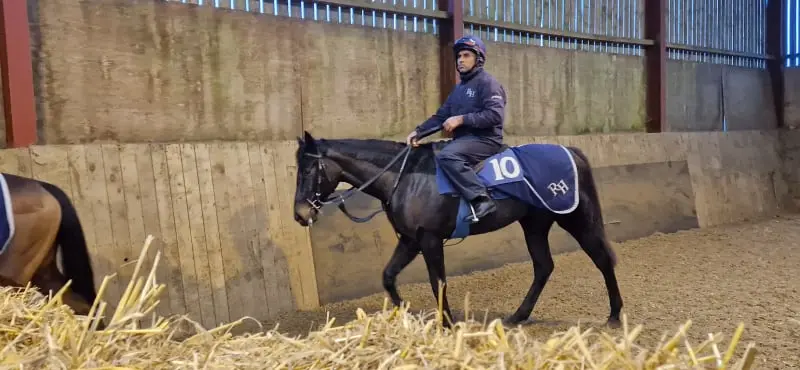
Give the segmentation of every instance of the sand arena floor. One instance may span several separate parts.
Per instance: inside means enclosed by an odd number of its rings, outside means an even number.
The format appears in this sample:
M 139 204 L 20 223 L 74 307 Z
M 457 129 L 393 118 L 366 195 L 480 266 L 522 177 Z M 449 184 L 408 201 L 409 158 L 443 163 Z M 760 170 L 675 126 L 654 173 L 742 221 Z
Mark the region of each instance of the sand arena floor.
M 747 325 L 739 347 L 743 349 L 747 342 L 755 341 L 759 350 L 757 368 L 766 369 L 800 368 L 800 323 L 790 319 L 800 320 L 800 215 L 786 215 L 760 222 L 661 234 L 614 245 L 620 260 L 617 274 L 625 305 L 623 312 L 627 314 L 631 324 L 644 324 L 645 330 L 637 342 L 648 347 L 654 347 L 665 333 L 673 333 L 688 319 L 694 321 L 689 333 L 693 344 L 702 342 L 710 332 L 724 334 L 727 342 L 740 321 Z M 608 298 L 600 273 L 582 251 L 554 256 L 555 270 L 532 315 L 538 322 L 525 328 L 534 335 L 543 337 L 573 325 L 601 327 L 608 313 Z M 461 319 L 465 294 L 469 291 L 471 312 L 480 320 L 488 310 L 489 319 L 506 316 L 515 310 L 532 282 L 532 266 L 526 262 L 448 279 L 448 294 L 455 317 Z M 325 322 L 326 310 L 341 323 L 354 319 L 358 306 L 369 312 L 382 309 L 384 294 L 380 293 L 368 297 L 330 304 L 312 312 L 288 313 L 279 318 L 281 331 L 293 334 L 303 334 Z M 428 283 L 400 285 L 401 295 L 417 309 L 434 309 L 436 304 Z

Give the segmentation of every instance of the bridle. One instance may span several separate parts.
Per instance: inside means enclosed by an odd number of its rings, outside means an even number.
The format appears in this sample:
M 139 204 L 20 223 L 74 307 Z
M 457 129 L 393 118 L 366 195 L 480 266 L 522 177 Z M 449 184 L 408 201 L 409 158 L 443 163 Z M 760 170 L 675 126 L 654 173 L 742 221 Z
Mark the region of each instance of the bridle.
M 380 171 L 373 177 L 357 188 L 354 186 L 342 193 L 337 198 L 322 200 L 321 189 L 324 175 L 327 178 L 326 168 L 323 159 L 326 157 L 321 153 L 312 153 L 304 152 L 303 155 L 308 156 L 316 160 L 318 171 L 316 185 L 314 189 L 314 193 L 311 199 L 306 198 L 306 200 L 316 211 L 320 211 L 325 205 L 337 203 L 338 208 L 349 218 L 353 221 L 359 223 L 369 222 L 374 216 L 383 211 L 386 211 L 390 205 L 393 195 L 397 188 L 407 162 L 408 157 L 411 151 L 411 146 L 408 146 L 402 150 Z M 382 203 L 382 208 L 365 217 L 358 217 L 354 216 L 346 209 L 345 200 L 353 196 L 355 191 L 362 191 L 369 186 L 381 176 L 398 161 L 401 156 L 403 156 L 403 161 L 400 170 L 389 195 L 385 203 Z
M 402 150 L 380 171 L 373 177 L 357 188 L 354 186 L 342 193 L 337 198 L 322 200 L 321 196 L 322 176 L 328 177 L 323 159 L 326 157 L 320 152 L 316 153 L 303 152 L 304 155 L 315 159 L 317 163 L 318 173 L 314 194 L 311 199 L 306 198 L 306 200 L 315 210 L 319 212 L 323 206 L 336 203 L 339 209 L 349 218 L 353 221 L 359 223 L 369 222 L 374 216 L 383 211 L 387 211 L 390 207 L 392 198 L 398 186 L 407 162 L 408 157 L 413 147 L 409 145 Z M 403 161 L 400 169 L 391 191 L 386 201 L 382 203 L 382 208 L 365 217 L 360 218 L 352 215 L 346 208 L 344 201 L 354 195 L 355 191 L 361 191 L 373 183 L 398 161 L 401 156 L 403 156 Z M 442 126 L 438 126 L 421 133 L 417 135 L 419 140 L 440 130 Z M 452 245 L 458 244 L 467 238 L 462 236 L 461 241 Z M 396 233 L 399 240 L 400 235 Z

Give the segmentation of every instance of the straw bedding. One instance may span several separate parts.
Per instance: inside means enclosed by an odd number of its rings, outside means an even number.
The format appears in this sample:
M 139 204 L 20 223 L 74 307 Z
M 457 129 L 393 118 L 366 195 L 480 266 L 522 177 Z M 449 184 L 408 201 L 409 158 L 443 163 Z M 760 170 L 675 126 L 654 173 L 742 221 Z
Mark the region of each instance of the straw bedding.
M 209 330 L 184 317 L 158 318 L 153 311 L 165 286 L 154 280 L 160 254 L 156 255 L 151 271 L 145 276 L 140 276 L 141 263 L 153 237 L 148 237 L 133 276 L 115 311 L 106 313 L 106 304 L 100 300 L 109 276 L 100 287 L 98 298 L 88 318 L 74 315 L 68 307 L 60 303 L 61 291 L 49 299 L 32 288 L 0 288 L 0 368 L 74 369 L 78 368 L 153 369 L 331 369 L 335 368 L 404 369 L 592 369 L 751 368 L 756 351 L 752 343 L 743 351 L 736 350 L 744 328 L 741 323 L 730 339 L 724 339 L 721 334 L 710 334 L 704 343 L 690 344 L 685 336 L 691 325 L 689 320 L 654 349 L 646 349 L 634 344 L 642 325 L 631 328 L 624 319 L 623 336 L 615 337 L 603 332 L 575 327 L 542 339 L 535 339 L 518 329 L 504 329 L 499 320 L 488 322 L 476 320 L 467 313 L 468 321 L 457 323 L 453 331 L 442 328 L 439 310 L 415 315 L 407 307 L 393 308 L 385 304 L 383 310 L 369 315 L 359 308 L 356 320 L 338 326 L 332 317 L 325 326 L 303 338 L 283 336 L 276 328 L 257 333 L 234 336 L 228 331 L 248 318 Z M 96 330 L 96 319 L 102 315 L 107 326 L 106 330 Z

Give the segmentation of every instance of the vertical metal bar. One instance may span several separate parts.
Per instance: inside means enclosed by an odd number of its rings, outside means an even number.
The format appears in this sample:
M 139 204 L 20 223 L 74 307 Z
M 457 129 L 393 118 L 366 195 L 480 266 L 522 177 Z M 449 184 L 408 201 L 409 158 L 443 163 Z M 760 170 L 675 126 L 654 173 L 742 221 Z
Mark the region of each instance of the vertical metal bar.
M 668 30 L 667 41 L 674 44 L 676 30 L 675 23 L 676 25 L 675 14 L 676 0 L 669 0 L 668 10 L 667 12 L 669 19 L 669 25 Z M 675 51 L 670 50 L 667 55 L 670 59 L 674 58 L 673 53 Z M 645 1 L 645 10 L 647 5 Z M 646 21 L 645 26 L 646 28 Z
M 786 2 L 787 9 L 787 13 L 784 19 L 786 26 L 785 30 L 786 32 L 786 43 L 785 47 L 786 53 L 781 55 L 786 55 L 791 54 L 791 45 L 793 30 L 793 26 L 790 18 L 793 10 L 793 6 L 798 4 L 793 4 L 793 0 L 780 0 Z M 792 65 L 791 58 L 786 57 L 786 66 L 789 67 Z
M 695 22 L 697 13 L 697 8 L 695 4 L 694 0 L 689 0 L 690 2 L 688 7 L 689 19 L 688 21 L 689 31 L 687 35 L 688 37 L 686 43 L 690 45 L 694 45 L 694 41 L 697 35 L 697 26 Z
M 795 11 L 794 23 L 792 32 L 794 36 L 794 54 L 800 55 L 800 4 L 798 4 L 798 1 L 795 1 L 794 7 Z M 800 57 L 795 57 L 794 66 L 800 65 Z
M 666 16 L 665 12 L 667 7 L 666 0 L 646 0 L 645 5 L 645 38 L 654 40 L 654 45 L 647 47 L 645 54 L 647 88 L 646 93 L 646 106 L 647 112 L 646 131 L 650 133 L 661 132 L 666 126 Z
M 757 12 L 753 5 L 759 1 L 757 0 L 743 0 L 744 13 L 741 17 L 744 22 L 742 33 L 743 33 L 742 47 L 745 52 L 751 53 L 755 53 L 752 48 L 752 40 L 754 35 L 753 26 Z M 750 63 L 751 59 L 747 59 L 748 64 Z
M 746 36 L 744 33 L 744 28 L 746 20 L 745 16 L 744 1 L 746 0 L 737 0 L 737 9 L 735 21 L 737 25 L 737 31 L 736 33 L 737 37 L 735 37 L 736 43 L 734 50 L 739 51 L 743 51 L 743 42 Z
M 0 74 L 2 74 L 3 103 L 6 128 L 6 143 L 9 148 L 23 147 L 35 144 L 37 140 L 37 121 L 33 80 L 33 71 L 30 47 L 30 35 L 27 2 L 16 0 L 0 0 L 0 66 Z
M 701 24 L 701 37 L 698 41 L 701 47 L 708 47 L 707 43 L 709 31 L 708 28 L 708 12 L 710 8 L 708 0 L 703 0 L 702 5 L 702 15 L 700 20 Z M 707 53 L 701 53 L 700 61 L 705 63 L 707 60 Z
M 438 0 L 438 9 L 446 11 L 449 17 L 441 20 L 441 27 L 439 36 L 440 56 L 440 101 L 443 103 L 452 90 L 459 81 L 459 77 L 455 68 L 455 59 L 452 50 L 455 41 L 463 36 L 464 26 L 463 13 L 463 4 L 462 0 Z
M 786 3 L 783 1 L 773 1 L 768 2 L 766 9 L 766 37 L 765 42 L 768 53 L 776 58 L 767 61 L 767 68 L 770 75 L 774 106 L 778 127 L 784 127 L 784 95 L 785 91 L 784 80 L 784 73 L 781 67 L 782 62 L 780 57 L 783 53 L 782 47 L 783 43 L 781 39 L 783 34 L 784 24 L 784 15 Z

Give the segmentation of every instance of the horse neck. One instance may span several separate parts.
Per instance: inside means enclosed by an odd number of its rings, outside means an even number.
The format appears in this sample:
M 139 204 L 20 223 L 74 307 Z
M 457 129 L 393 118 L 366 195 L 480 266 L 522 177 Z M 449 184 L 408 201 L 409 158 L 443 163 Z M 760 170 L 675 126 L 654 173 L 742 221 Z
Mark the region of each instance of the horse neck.
M 388 141 L 370 140 L 331 140 L 327 142 L 329 148 L 327 156 L 335 161 L 343 171 L 343 181 L 355 187 L 360 187 L 375 176 L 380 176 L 362 191 L 386 203 L 391 195 L 392 188 L 402 162 L 402 157 L 389 169 L 381 174 L 383 169 L 404 147 Z

